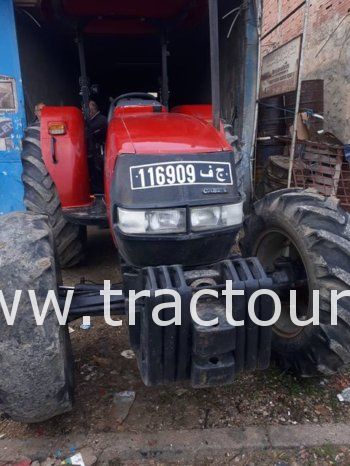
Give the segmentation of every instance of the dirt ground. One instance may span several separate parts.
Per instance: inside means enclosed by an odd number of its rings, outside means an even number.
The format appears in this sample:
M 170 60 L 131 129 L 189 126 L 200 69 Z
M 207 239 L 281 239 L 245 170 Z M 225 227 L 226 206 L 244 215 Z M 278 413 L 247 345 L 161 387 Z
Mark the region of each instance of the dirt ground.
M 146 388 L 140 379 L 135 359 L 124 358 L 121 353 L 129 348 L 126 325 L 119 329 L 106 326 L 102 318 L 92 319 L 92 329 L 83 331 L 80 327 L 81 321 L 73 322 L 71 335 L 76 363 L 76 403 L 72 412 L 44 423 L 30 426 L 16 423 L 0 416 L 0 438 L 52 437 L 80 433 L 87 434 L 109 432 L 155 432 L 160 430 L 201 429 L 220 427 L 239 427 L 272 424 L 307 424 L 331 422 L 346 422 L 350 420 L 350 404 L 340 403 L 336 397 L 339 392 L 350 385 L 350 371 L 325 379 L 309 379 L 299 380 L 288 374 L 282 374 L 275 366 L 266 372 L 241 375 L 233 386 L 200 390 L 195 390 L 186 384 L 155 388 Z M 117 283 L 120 279 L 117 264 L 117 254 L 106 230 L 90 230 L 88 258 L 84 265 L 64 272 L 65 284 L 74 284 L 82 277 L 101 284 L 105 278 Z M 120 426 L 116 420 L 117 415 L 113 401 L 114 393 L 127 390 L 135 391 L 136 399 L 126 420 Z M 341 454 L 348 459 L 348 451 L 331 451 L 324 454 Z M 283 451 L 280 459 L 277 451 L 274 462 L 283 461 Z M 239 464 L 249 464 L 241 457 Z
M 297 466 L 301 465 L 314 466 L 327 466 L 331 465 L 344 466 L 349 466 L 350 462 L 350 449 L 346 447 L 335 447 L 330 445 L 326 445 L 318 448 L 304 448 L 288 450 L 271 450 L 263 453 L 260 451 L 251 453 L 243 452 L 233 457 L 229 457 L 225 460 L 221 460 L 217 464 L 214 459 L 206 464 L 230 465 L 251 466 L 259 465 L 260 466 Z M 201 466 L 205 466 L 202 461 Z

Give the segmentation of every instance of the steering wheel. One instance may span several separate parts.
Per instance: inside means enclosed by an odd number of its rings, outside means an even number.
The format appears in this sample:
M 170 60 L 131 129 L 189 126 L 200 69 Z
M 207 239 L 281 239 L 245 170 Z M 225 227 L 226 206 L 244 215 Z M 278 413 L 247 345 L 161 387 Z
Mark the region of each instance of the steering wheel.
M 111 103 L 109 111 L 108 120 L 109 122 L 113 117 L 114 111 L 119 101 L 125 99 L 141 99 L 148 100 L 156 102 L 158 102 L 157 98 L 150 94 L 141 92 L 132 92 L 134 93 L 129 93 L 123 94 L 114 99 Z

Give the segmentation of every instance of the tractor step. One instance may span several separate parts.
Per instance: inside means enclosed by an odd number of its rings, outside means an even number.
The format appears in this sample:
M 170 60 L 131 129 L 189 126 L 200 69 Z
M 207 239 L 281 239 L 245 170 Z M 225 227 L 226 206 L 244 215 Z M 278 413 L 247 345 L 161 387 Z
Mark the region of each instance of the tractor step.
M 143 305 L 136 309 L 136 326 L 129 327 L 131 344 L 137 355 L 138 363 L 143 381 L 148 386 L 160 385 L 183 380 L 190 379 L 193 387 L 199 388 L 232 383 L 237 373 L 265 369 L 270 365 L 272 327 L 259 327 L 250 320 L 248 313 L 248 302 L 251 295 L 259 289 L 271 289 L 273 285 L 272 279 L 268 278 L 257 258 L 245 259 L 239 257 L 232 260 L 227 260 L 210 267 L 192 271 L 184 271 L 181 266 L 170 266 L 149 268 L 142 270 L 143 288 L 151 290 L 151 298 L 145 298 Z M 245 326 L 235 328 L 226 321 L 226 300 L 211 298 L 198 302 L 197 313 L 202 320 L 210 320 L 218 317 L 219 325 L 208 327 L 199 325 L 190 318 L 190 303 L 194 292 L 204 289 L 224 290 L 227 281 L 232 281 L 233 290 L 245 290 L 244 296 L 233 296 L 233 317 L 236 321 L 245 319 Z M 182 322 L 181 326 L 172 325 L 165 327 L 160 327 L 153 322 L 152 313 L 154 306 L 168 302 L 173 302 L 173 297 L 168 301 L 166 296 L 155 297 L 155 292 L 161 289 L 174 289 L 181 295 L 181 312 Z M 262 320 L 270 320 L 273 314 L 273 301 L 265 296 L 261 296 L 255 301 L 255 315 Z M 170 308 L 159 313 L 161 319 L 170 321 L 174 316 L 174 310 Z
M 104 227 L 108 227 L 108 223 L 106 207 L 104 200 L 102 196 L 95 196 L 94 200 L 90 205 L 78 208 L 63 209 L 64 216 L 69 222 L 82 225 L 95 225 Z

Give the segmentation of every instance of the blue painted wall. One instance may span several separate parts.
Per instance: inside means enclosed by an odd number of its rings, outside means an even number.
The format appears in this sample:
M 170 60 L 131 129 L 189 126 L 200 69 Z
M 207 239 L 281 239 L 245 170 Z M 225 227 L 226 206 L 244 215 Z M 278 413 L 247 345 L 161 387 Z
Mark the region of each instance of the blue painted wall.
M 22 167 L 20 159 L 21 147 L 21 142 L 26 124 L 21 74 L 13 6 L 13 0 L 0 0 L 0 114 L 0 215 L 12 211 L 24 210 L 23 197 L 23 186 L 21 180 Z M 12 91 L 9 95 L 8 90 Z

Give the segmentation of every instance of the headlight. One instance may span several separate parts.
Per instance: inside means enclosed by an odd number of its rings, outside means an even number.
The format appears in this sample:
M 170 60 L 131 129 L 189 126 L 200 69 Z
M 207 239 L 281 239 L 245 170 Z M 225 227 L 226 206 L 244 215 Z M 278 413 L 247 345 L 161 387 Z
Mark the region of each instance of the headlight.
M 118 225 L 122 232 L 128 234 L 148 234 L 181 233 L 186 232 L 186 209 L 172 209 L 150 210 L 129 210 L 118 208 Z
M 223 228 L 238 225 L 240 225 L 243 221 L 243 202 L 237 204 L 233 204 L 216 206 L 210 206 L 191 208 L 191 227 L 192 231 L 198 231 Z

